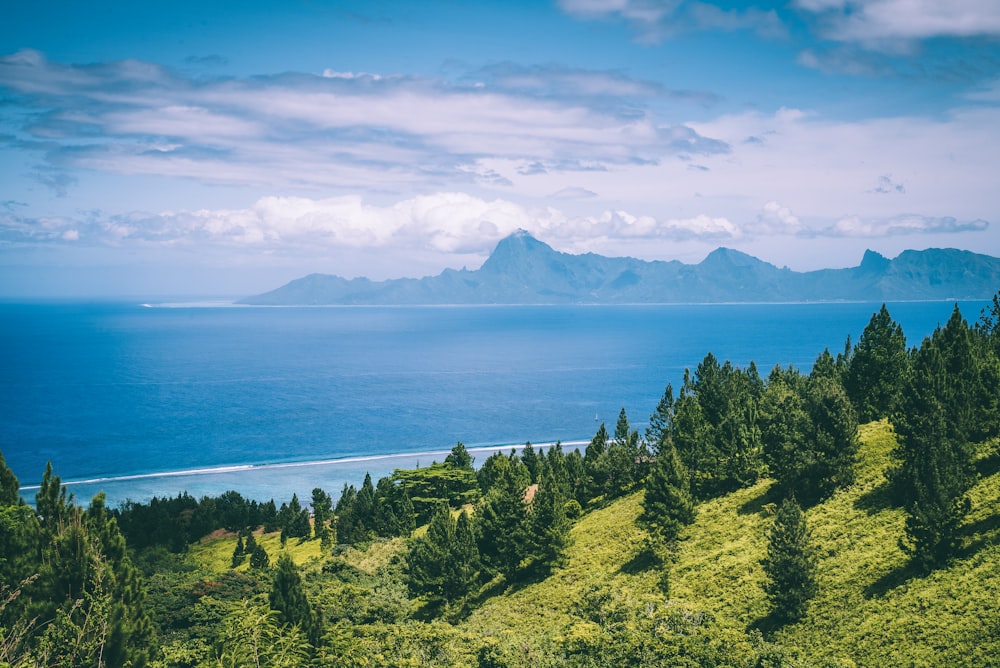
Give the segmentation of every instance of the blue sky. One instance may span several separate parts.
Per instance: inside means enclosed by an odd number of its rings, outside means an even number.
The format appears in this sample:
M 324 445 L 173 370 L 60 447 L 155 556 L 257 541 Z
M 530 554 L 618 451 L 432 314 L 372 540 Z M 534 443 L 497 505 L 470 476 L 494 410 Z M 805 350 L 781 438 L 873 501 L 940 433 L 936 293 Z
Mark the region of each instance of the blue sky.
M 733 247 L 795 270 L 858 265 L 866 247 L 892 257 L 907 248 L 956 247 L 1000 256 L 1000 4 L 992 0 L 790 0 L 778 2 L 689 2 L 681 0 L 559 0 L 555 2 L 473 2 L 173 1 L 76 3 L 39 0 L 6 7 L 0 33 L 0 296 L 238 296 L 262 291 L 309 272 L 381 278 L 435 274 L 447 267 L 478 267 L 499 239 L 522 227 L 559 250 L 698 262 L 716 246 Z

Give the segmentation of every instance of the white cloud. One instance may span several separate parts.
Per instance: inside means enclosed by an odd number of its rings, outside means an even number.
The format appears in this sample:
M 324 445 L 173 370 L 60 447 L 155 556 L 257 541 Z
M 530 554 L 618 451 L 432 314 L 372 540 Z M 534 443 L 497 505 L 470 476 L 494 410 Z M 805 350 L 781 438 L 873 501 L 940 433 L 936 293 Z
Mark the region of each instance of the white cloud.
M 577 187 L 565 187 L 549 196 L 555 199 L 587 199 L 597 197 L 596 193 L 588 189 Z
M 642 42 L 658 42 L 673 35 L 694 30 L 750 30 L 766 37 L 774 37 L 786 34 L 786 29 L 774 9 L 765 11 L 754 7 L 743 9 L 724 9 L 716 3 L 685 0 L 559 0 L 559 6 L 567 13 L 580 19 L 595 20 L 621 19 L 630 24 Z
M 314 252 L 324 248 L 347 249 L 409 248 L 430 250 L 447 254 L 487 253 L 498 240 L 522 228 L 542 238 L 561 240 L 571 244 L 581 233 L 609 239 L 727 239 L 740 237 L 741 231 L 724 217 L 701 215 L 683 219 L 659 219 L 622 210 L 608 210 L 594 216 L 571 216 L 555 208 L 529 208 L 504 199 L 485 200 L 460 192 L 443 192 L 406 199 L 384 206 L 368 204 L 359 195 L 320 199 L 268 196 L 243 209 L 211 209 L 166 211 L 155 214 L 140 212 L 108 216 L 98 212 L 77 218 L 28 219 L 7 212 L 0 220 L 0 239 L 25 242 L 83 241 L 98 245 L 179 246 L 192 245 L 295 252 Z
M 818 14 L 823 23 L 827 37 L 840 41 L 865 43 L 871 46 L 888 45 L 899 41 L 920 40 L 938 37 L 1000 36 L 1000 4 L 992 0 L 951 0 L 944 2 L 937 0 L 797 0 L 796 5 L 801 9 Z
M 775 201 L 768 201 L 757 215 L 754 221 L 747 226 L 748 231 L 758 235 L 770 235 L 774 234 L 787 235 L 804 234 L 805 229 L 798 217 L 792 213 L 791 209 Z
M 882 237 L 923 233 L 936 234 L 945 234 L 958 232 L 983 231 L 989 227 L 989 222 L 979 219 L 963 222 L 951 217 L 930 217 L 910 214 L 897 216 L 887 219 L 863 219 L 857 216 L 850 216 L 840 219 L 830 228 L 823 231 L 823 236 L 870 237 Z
M 323 76 L 291 74 L 249 78 L 187 79 L 156 65 L 134 61 L 82 66 L 53 63 L 31 50 L 0 58 L 0 85 L 22 109 L 18 140 L 46 139 L 42 159 L 57 167 L 80 167 L 123 174 L 165 175 L 225 184 L 388 189 L 412 192 L 415 184 L 439 186 L 444 180 L 507 186 L 511 175 L 483 172 L 477 165 L 486 158 L 541 162 L 554 171 L 562 165 L 590 163 L 600 166 L 655 162 L 681 151 L 695 153 L 727 151 L 728 146 L 657 118 L 652 112 L 637 106 L 633 99 L 675 95 L 647 82 L 635 81 L 619 73 L 550 67 L 525 70 L 494 68 L 496 85 L 464 86 L 442 80 L 326 71 Z

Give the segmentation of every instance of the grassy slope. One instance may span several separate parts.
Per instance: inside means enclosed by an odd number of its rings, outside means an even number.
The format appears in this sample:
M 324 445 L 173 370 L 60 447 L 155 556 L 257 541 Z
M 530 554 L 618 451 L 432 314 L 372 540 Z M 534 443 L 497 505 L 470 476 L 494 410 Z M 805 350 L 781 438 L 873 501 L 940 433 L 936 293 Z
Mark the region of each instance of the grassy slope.
M 972 491 L 973 504 L 963 554 L 948 567 L 921 578 L 909 573 L 898 540 L 903 536 L 904 512 L 885 503 L 884 474 L 895 439 L 889 424 L 863 425 L 856 484 L 806 512 L 819 560 L 819 592 L 804 621 L 778 630 L 769 628 L 760 562 L 766 549 L 766 534 L 773 511 L 769 480 L 701 505 L 696 522 L 687 529 L 670 576 L 671 604 L 694 613 L 708 612 L 731 639 L 742 637 L 747 628 L 761 628 L 803 665 L 989 665 L 1000 660 L 1000 477 L 994 458 L 980 462 L 986 474 Z M 489 598 L 455 629 L 468 643 L 477 644 L 476 637 L 514 638 L 528 646 L 547 638 L 587 634 L 589 622 L 580 607 L 593 590 L 613 591 L 629 602 L 661 601 L 656 568 L 630 567 L 645 538 L 634 522 L 640 511 L 640 493 L 587 514 L 574 525 L 568 564 L 546 579 Z M 406 545 L 399 539 L 373 545 L 366 553 L 350 549 L 341 557 L 360 569 L 373 572 Z M 227 568 L 235 540 L 223 539 L 195 547 L 199 562 L 221 570 Z M 318 541 L 287 544 L 298 564 L 318 566 Z M 262 537 L 273 561 L 280 548 L 276 536 Z
M 906 570 L 906 558 L 898 543 L 903 534 L 904 512 L 885 503 L 885 472 L 895 440 L 891 427 L 883 422 L 863 426 L 856 483 L 806 513 L 819 561 L 819 592 L 803 622 L 771 631 L 766 620 L 768 605 L 762 590 L 763 573 L 760 565 L 773 510 L 769 480 L 701 505 L 696 522 L 687 530 L 671 575 L 671 602 L 695 612 L 710 612 L 720 625 L 740 630 L 759 626 L 803 664 L 866 665 L 988 665 L 1000 658 L 1000 474 L 985 475 L 972 491 L 973 505 L 964 554 L 947 567 L 926 577 L 915 577 Z M 507 633 L 529 638 L 544 633 L 565 633 L 581 622 L 574 609 L 590 588 L 603 584 L 638 598 L 656 593 L 656 572 L 648 569 L 631 575 L 621 567 L 635 555 L 644 536 L 633 522 L 640 511 L 640 495 L 634 495 L 588 515 L 576 523 L 568 566 L 546 580 L 489 600 L 463 624 L 469 630 L 486 636 Z

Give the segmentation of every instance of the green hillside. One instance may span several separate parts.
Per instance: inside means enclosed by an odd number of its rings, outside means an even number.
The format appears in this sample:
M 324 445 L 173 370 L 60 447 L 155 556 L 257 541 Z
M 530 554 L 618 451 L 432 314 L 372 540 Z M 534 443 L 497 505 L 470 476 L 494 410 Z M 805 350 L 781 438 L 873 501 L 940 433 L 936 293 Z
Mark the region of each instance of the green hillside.
M 306 571 L 315 597 L 328 603 L 337 598 L 336 587 L 350 587 L 356 596 L 381 596 L 389 607 L 343 624 L 339 658 L 341 665 L 621 665 L 620 661 L 671 658 L 670 665 L 764 665 L 839 666 L 981 666 L 1000 663 L 1000 479 L 996 442 L 982 446 L 978 462 L 981 478 L 971 492 L 973 504 L 960 557 L 926 577 L 908 572 L 907 560 L 898 543 L 903 534 L 904 512 L 887 503 L 885 474 L 895 439 L 891 426 L 884 421 L 862 426 L 855 484 L 805 512 L 818 559 L 819 592 L 802 621 L 778 629 L 769 619 L 761 565 L 774 506 L 769 480 L 699 505 L 697 520 L 683 532 L 675 563 L 670 566 L 670 596 L 666 597 L 658 590 L 661 568 L 644 550 L 646 534 L 635 522 L 641 510 L 641 491 L 583 515 L 574 525 L 568 563 L 545 579 L 497 592 L 486 586 L 467 614 L 451 624 L 440 620 L 419 621 L 419 603 L 390 595 L 406 543 L 399 539 L 375 543 L 365 549 L 348 549 L 333 558 L 338 572 L 353 572 L 351 585 L 332 585 L 314 549 L 315 541 L 288 548 Z M 235 539 L 223 538 L 192 550 L 204 567 L 224 568 Z

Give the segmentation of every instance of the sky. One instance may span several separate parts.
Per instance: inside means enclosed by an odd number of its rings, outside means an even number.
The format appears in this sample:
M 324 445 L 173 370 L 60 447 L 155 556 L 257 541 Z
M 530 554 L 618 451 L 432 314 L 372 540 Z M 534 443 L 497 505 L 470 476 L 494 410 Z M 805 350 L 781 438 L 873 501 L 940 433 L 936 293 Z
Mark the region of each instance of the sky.
M 378 279 L 434 275 L 446 268 L 478 268 L 499 240 L 521 228 L 560 251 L 696 263 L 720 245 L 799 271 L 858 265 L 867 248 L 893 258 L 905 249 L 951 247 L 1000 256 L 1000 7 L 996 0 L 773 0 L 728 2 L 675 0 L 431 1 L 216 0 L 64 1 L 9 2 L 0 25 L 0 298 L 237 297 L 262 292 L 312 272 Z

